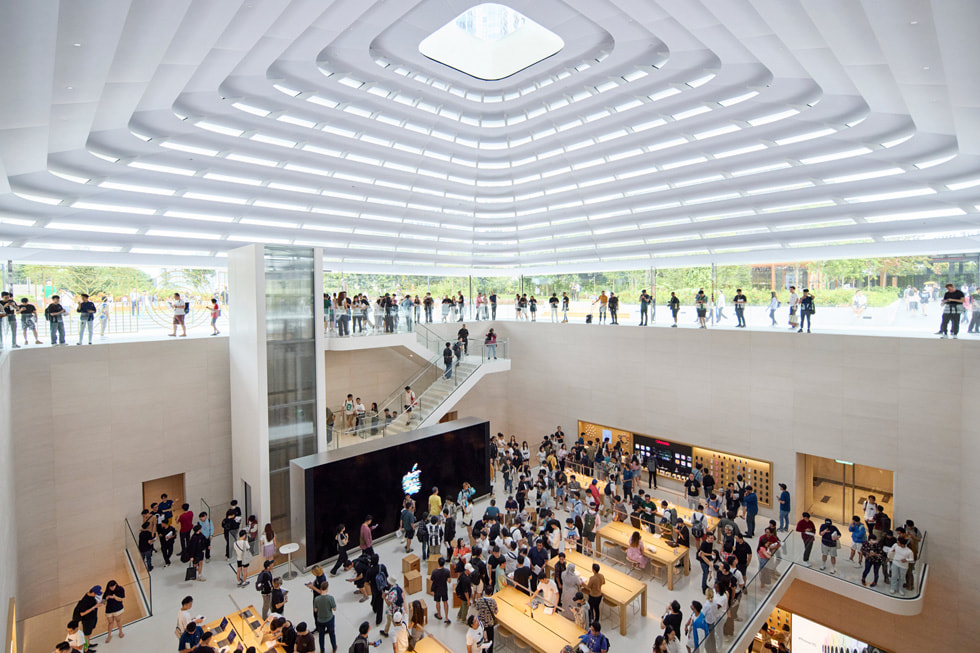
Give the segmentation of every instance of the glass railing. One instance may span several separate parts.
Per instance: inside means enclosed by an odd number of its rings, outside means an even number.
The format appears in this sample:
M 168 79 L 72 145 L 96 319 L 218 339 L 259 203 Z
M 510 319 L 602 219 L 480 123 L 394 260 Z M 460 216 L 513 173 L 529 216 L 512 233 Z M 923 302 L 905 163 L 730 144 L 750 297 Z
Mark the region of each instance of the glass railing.
M 367 311 L 334 312 L 332 318 L 328 311 L 324 321 L 324 332 L 327 337 L 356 337 L 388 335 L 398 333 L 411 333 L 419 322 L 414 312 L 400 309 L 386 317 L 382 311 L 373 308 Z
M 438 346 L 438 354 L 434 354 L 422 367 L 398 385 L 378 406 L 377 411 L 370 410 L 364 413 L 353 426 L 348 425 L 341 406 L 331 408 L 331 423 L 327 424 L 328 449 L 335 449 L 365 440 L 404 432 L 416 426 L 435 412 L 448 400 L 454 390 L 468 379 L 483 365 L 494 359 L 507 359 L 509 355 L 509 344 L 506 339 L 498 340 L 496 347 L 470 342 L 467 353 L 447 368 L 443 361 L 442 353 L 446 339 L 433 333 L 430 329 L 422 327 L 415 331 L 420 343 L 427 348 Z M 406 386 L 412 388 L 416 395 L 416 403 L 411 412 L 405 411 L 404 390 Z
M 95 577 L 88 579 L 83 586 L 78 587 L 78 598 L 26 618 L 17 624 L 18 650 L 28 653 L 45 653 L 52 650 L 54 644 L 63 639 L 66 624 L 72 619 L 77 600 L 92 586 L 100 585 L 104 592 L 110 580 L 115 580 L 124 594 L 123 603 L 124 610 L 119 622 L 124 631 L 127 626 L 153 615 L 152 590 L 150 576 L 138 551 L 137 539 L 128 519 L 124 519 L 122 548 L 116 554 L 115 571 L 109 572 L 108 577 Z M 102 603 L 97 611 L 98 619 L 91 638 L 100 637 L 108 633 L 108 624 Z M 111 637 L 117 637 L 115 629 Z
M 791 531 L 781 539 L 781 546 L 776 555 L 759 568 L 757 555 L 755 553 L 742 594 L 711 624 L 707 635 L 695 649 L 695 653 L 714 653 L 718 651 L 729 651 L 746 633 L 760 611 L 767 613 L 775 606 L 769 605 L 773 591 L 785 578 L 794 565 L 801 565 L 853 585 L 855 593 L 862 590 L 890 592 L 881 580 L 876 588 L 870 588 L 870 577 L 866 588 L 861 581 L 862 566 L 860 570 L 847 560 L 850 552 L 849 548 L 842 545 L 837 551 L 836 574 L 829 557 L 825 569 L 820 569 L 822 556 L 819 535 L 813 545 L 808 565 L 804 561 L 805 547 L 800 534 Z M 924 555 L 926 539 L 924 532 L 917 548 L 918 554 L 909 574 L 902 572 L 901 585 L 911 578 L 909 586 L 914 588 L 894 597 L 909 600 L 919 597 L 924 576 L 928 565 Z

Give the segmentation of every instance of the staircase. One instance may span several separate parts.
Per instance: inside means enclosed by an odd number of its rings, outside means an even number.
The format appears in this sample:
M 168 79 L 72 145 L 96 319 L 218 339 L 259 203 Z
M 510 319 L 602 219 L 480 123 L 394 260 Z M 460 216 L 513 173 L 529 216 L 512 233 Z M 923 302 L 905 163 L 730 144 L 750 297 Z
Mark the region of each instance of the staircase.
M 498 341 L 497 357 L 489 360 L 482 339 L 470 340 L 469 351 L 453 368 L 451 377 L 447 380 L 441 352 L 449 338 L 419 324 L 414 334 L 403 334 L 412 338 L 399 343 L 418 354 L 426 361 L 422 368 L 403 382 L 379 405 L 380 421 L 376 421 L 374 413 L 369 413 L 364 424 L 352 432 L 339 432 L 343 429 L 335 426 L 336 433 L 328 447 L 333 448 L 356 444 L 365 440 L 398 434 L 438 423 L 468 391 L 476 385 L 486 374 L 511 370 L 507 340 Z M 418 404 L 411 414 L 404 412 L 403 389 L 407 385 L 416 393 Z M 385 424 L 383 414 L 386 408 L 397 416 Z M 336 408 L 333 413 L 340 415 L 342 409 Z

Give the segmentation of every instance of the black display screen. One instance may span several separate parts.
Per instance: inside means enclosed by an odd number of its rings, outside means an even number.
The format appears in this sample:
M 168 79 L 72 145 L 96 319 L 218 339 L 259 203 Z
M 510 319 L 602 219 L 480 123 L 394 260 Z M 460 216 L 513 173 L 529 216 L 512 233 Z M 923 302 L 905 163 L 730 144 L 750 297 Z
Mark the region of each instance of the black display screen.
M 664 473 L 685 476 L 692 471 L 692 461 L 693 451 L 691 446 L 642 435 L 634 434 L 633 439 L 635 453 L 645 456 L 653 454 L 657 461 L 658 470 Z
M 391 444 L 357 456 L 317 465 L 305 470 L 306 500 L 307 566 L 319 563 L 337 554 L 334 536 L 339 523 L 345 524 L 349 535 L 349 552 L 356 557 L 360 526 L 369 513 L 377 526 L 373 531 L 374 539 L 393 533 L 399 528 L 399 519 L 405 490 L 416 490 L 416 518 L 420 518 L 427 509 L 427 501 L 433 486 L 438 486 L 441 498 L 455 501 L 464 481 L 476 490 L 476 498 L 490 493 L 489 421 L 461 420 L 465 424 L 455 428 L 451 422 L 419 431 L 416 440 L 410 432 L 408 441 L 398 442 L 403 436 L 395 436 Z

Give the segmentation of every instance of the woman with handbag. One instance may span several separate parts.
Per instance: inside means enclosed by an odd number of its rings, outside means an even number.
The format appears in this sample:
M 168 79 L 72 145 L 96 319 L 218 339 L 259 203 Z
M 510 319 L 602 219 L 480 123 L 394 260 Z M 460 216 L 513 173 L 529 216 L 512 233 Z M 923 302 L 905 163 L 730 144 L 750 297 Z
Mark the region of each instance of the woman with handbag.
M 234 544 L 234 550 L 236 557 L 236 570 L 238 582 L 238 587 L 244 587 L 248 585 L 247 574 L 248 568 L 251 563 L 252 557 L 251 548 L 248 539 L 248 532 L 243 529 L 238 532 L 238 537 Z

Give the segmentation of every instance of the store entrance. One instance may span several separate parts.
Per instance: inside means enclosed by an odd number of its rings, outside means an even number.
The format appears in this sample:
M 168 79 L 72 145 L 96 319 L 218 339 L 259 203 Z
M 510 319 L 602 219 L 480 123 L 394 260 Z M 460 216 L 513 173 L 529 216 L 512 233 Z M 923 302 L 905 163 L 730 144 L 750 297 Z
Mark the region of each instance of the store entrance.
M 809 455 L 805 455 L 806 491 L 806 508 L 813 518 L 829 518 L 838 523 L 848 524 L 854 514 L 862 515 L 862 505 L 869 495 L 875 495 L 878 504 L 883 505 L 887 514 L 894 515 L 893 496 L 894 475 L 892 471 L 853 463 L 848 461 L 830 459 Z
M 142 482 L 143 506 L 147 508 L 154 502 L 159 502 L 162 493 L 166 493 L 170 499 L 174 501 L 175 508 L 180 506 L 183 502 L 187 501 L 185 494 L 185 482 L 184 473 Z

